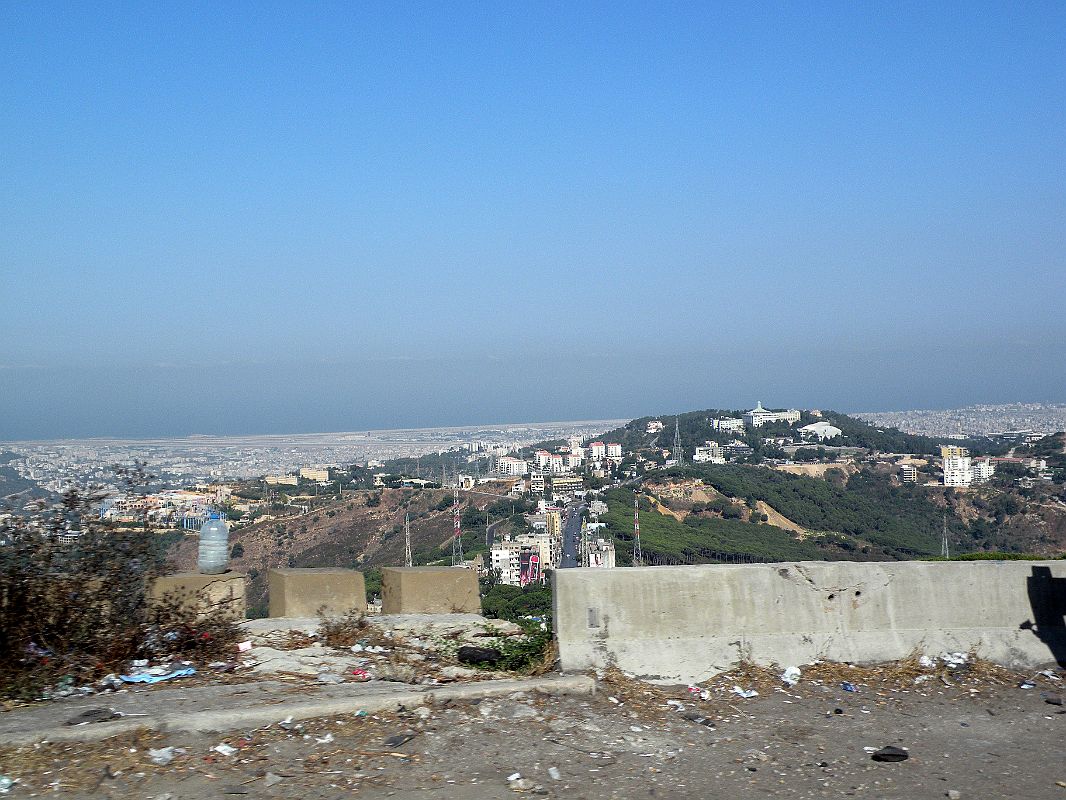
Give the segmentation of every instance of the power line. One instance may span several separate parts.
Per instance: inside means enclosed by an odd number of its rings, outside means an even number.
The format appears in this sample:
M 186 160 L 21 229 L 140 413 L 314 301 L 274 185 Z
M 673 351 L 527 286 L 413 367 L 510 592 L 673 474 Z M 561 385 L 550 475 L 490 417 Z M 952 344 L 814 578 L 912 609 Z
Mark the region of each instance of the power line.
M 633 565 L 638 567 L 643 565 L 643 559 L 640 540 L 639 517 L 639 494 L 634 491 L 634 512 L 633 516 L 634 524 L 634 538 Z
M 404 525 L 405 531 L 405 567 L 413 567 L 413 559 L 411 546 L 410 525 L 410 515 L 408 512 L 405 516 L 405 521 Z

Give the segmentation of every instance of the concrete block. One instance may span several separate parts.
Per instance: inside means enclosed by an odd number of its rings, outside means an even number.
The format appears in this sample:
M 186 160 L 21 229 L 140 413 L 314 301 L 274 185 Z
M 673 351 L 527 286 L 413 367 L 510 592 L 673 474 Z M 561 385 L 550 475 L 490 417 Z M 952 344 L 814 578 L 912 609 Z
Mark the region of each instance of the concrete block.
M 1054 662 L 1066 663 L 1066 561 L 1026 561 L 916 562 L 799 562 L 769 564 L 555 570 L 554 575 L 554 621 L 562 668 L 569 671 L 599 668 L 612 663 L 647 680 L 672 683 L 703 680 L 748 659 L 760 664 L 801 665 L 816 660 L 874 663 L 904 658 L 913 652 L 969 651 L 1006 666 L 1026 669 Z
M 341 616 L 351 611 L 365 612 L 367 607 L 363 573 L 351 569 L 331 568 L 275 568 L 268 571 L 269 616 L 290 618 L 297 617 L 315 617 L 321 609 L 326 615 Z
M 409 568 L 382 568 L 382 614 L 420 614 L 482 613 L 477 575 L 474 570 L 455 567 L 413 567 Z
M 233 619 L 244 619 L 246 614 L 246 574 L 231 572 L 215 575 L 206 575 L 196 572 L 175 573 L 157 578 L 151 585 L 149 596 L 152 601 L 163 601 L 176 603 L 188 608 L 193 608 L 200 613 L 207 613 L 221 607 Z

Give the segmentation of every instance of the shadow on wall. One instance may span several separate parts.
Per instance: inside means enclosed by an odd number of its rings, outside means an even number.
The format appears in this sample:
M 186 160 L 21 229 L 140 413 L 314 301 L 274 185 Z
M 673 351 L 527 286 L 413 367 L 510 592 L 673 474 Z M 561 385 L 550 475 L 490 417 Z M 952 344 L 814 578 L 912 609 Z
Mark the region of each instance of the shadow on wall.
M 1066 667 L 1066 578 L 1054 578 L 1050 568 L 1045 566 L 1032 566 L 1032 576 L 1027 578 L 1027 591 L 1034 619 L 1022 623 L 1021 628 L 1032 631 L 1039 639 L 1045 643 L 1060 666 Z

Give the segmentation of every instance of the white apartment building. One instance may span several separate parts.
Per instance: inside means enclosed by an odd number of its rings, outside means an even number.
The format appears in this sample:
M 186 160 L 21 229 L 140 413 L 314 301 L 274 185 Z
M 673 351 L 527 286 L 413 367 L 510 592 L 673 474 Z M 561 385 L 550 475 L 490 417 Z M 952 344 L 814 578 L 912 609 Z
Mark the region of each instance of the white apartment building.
M 695 462 L 703 462 L 721 464 L 726 463 L 725 453 L 725 449 L 716 443 L 708 442 L 704 446 L 696 447 L 692 460 Z
M 919 474 L 916 466 L 909 464 L 904 464 L 900 466 L 899 473 L 899 478 L 902 483 L 917 483 Z
M 995 464 L 987 457 L 982 459 L 975 459 L 972 461 L 973 481 L 976 483 L 986 483 L 995 473 Z
M 545 478 L 544 474 L 536 472 L 531 472 L 529 479 L 529 490 L 532 495 L 539 497 L 543 496 L 545 488 Z
M 604 443 L 597 441 L 590 444 L 588 448 L 588 458 L 593 461 L 599 461 L 605 458 L 606 454 L 606 447 Z
M 566 464 L 563 455 L 559 454 L 550 454 L 546 465 L 550 473 L 556 475 L 564 473 L 567 471 Z
M 974 477 L 971 458 L 967 455 L 952 455 L 943 459 L 943 486 L 968 487 L 973 483 Z M 966 453 L 965 448 L 952 448 Z
M 534 465 L 539 469 L 547 467 L 550 462 L 551 454 L 545 450 L 538 450 L 534 452 L 533 461 Z
M 744 424 L 748 427 L 753 428 L 769 423 L 776 422 L 786 422 L 790 424 L 794 424 L 800 420 L 801 415 L 799 410 L 792 409 L 781 412 L 775 412 L 769 411 L 763 408 L 760 400 L 755 408 L 745 413 L 743 420 Z
M 646 428 L 646 434 L 654 434 L 663 431 L 664 427 L 664 423 L 660 420 L 652 420 L 647 423 Z
M 711 420 L 712 429 L 721 431 L 738 432 L 743 431 L 745 427 L 745 421 L 741 418 L 718 418 Z
M 603 539 L 597 539 L 593 542 L 590 541 L 585 557 L 583 566 L 593 568 L 613 568 L 616 566 L 615 555 L 615 547 L 614 542 Z
M 583 455 L 579 454 L 570 453 L 564 455 L 564 462 L 568 470 L 575 470 L 580 468 L 584 460 Z
M 529 472 L 529 465 L 527 461 L 510 456 L 503 456 L 496 460 L 496 472 L 501 475 L 512 476 L 523 476 Z
M 299 474 L 301 478 L 320 482 L 329 482 L 329 469 L 305 467 L 299 470 Z
M 605 447 L 605 453 L 607 458 L 622 458 L 622 446 L 618 443 L 607 443 Z

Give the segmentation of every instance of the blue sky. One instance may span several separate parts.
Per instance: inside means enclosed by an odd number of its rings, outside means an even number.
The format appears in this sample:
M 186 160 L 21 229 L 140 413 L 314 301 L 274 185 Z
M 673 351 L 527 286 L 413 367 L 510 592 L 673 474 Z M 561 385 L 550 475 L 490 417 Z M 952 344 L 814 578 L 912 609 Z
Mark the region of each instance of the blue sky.
M 0 5 L 0 338 L 0 438 L 319 430 L 632 415 L 698 407 L 785 403 L 856 410 L 1019 400 L 1066 400 L 1062 355 L 1066 332 L 1066 6 L 1060 3 L 733 4 L 332 4 L 226 3 Z

